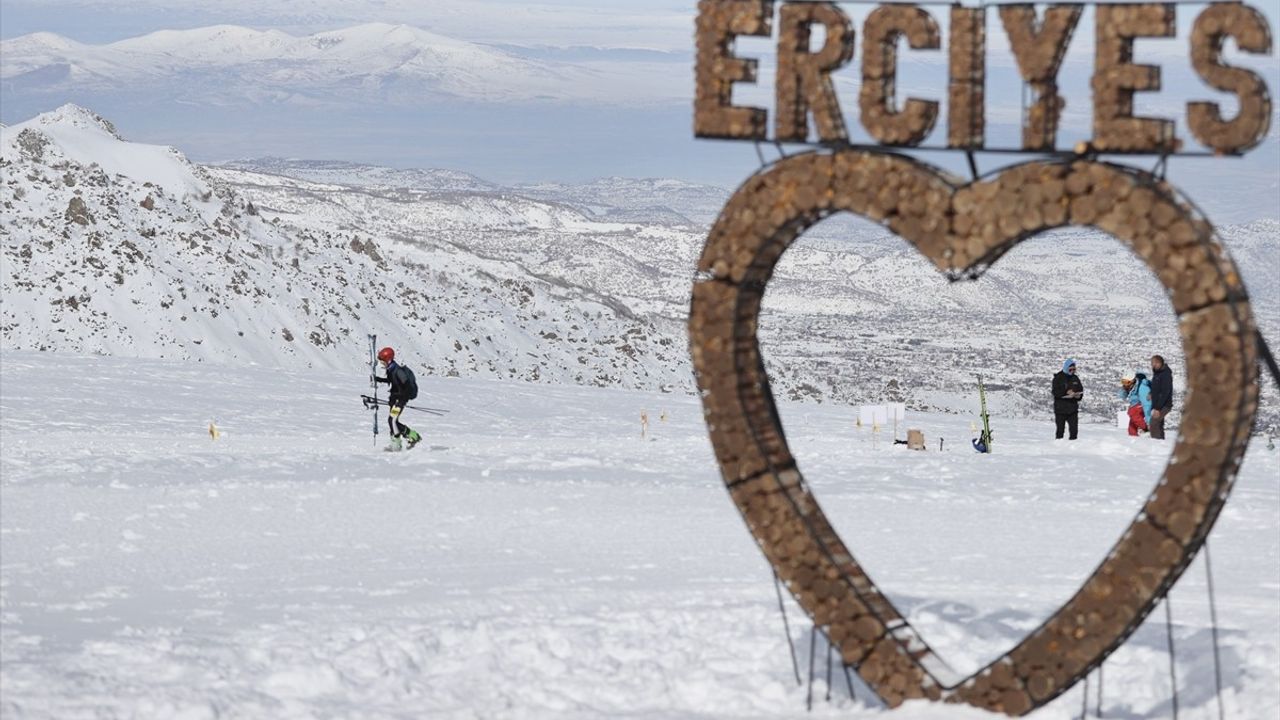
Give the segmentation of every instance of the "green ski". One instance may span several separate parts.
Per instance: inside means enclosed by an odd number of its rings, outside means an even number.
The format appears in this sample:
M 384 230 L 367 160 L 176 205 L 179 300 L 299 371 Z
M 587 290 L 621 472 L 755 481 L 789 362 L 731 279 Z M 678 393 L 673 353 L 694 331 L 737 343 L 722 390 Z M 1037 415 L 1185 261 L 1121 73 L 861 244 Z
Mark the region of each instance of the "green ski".
M 985 386 L 981 376 L 978 376 L 978 385 L 980 400 L 980 415 L 982 422 L 982 428 L 980 436 L 972 441 L 974 449 L 980 453 L 988 453 L 992 452 L 993 437 L 990 429 L 989 416 L 985 392 Z

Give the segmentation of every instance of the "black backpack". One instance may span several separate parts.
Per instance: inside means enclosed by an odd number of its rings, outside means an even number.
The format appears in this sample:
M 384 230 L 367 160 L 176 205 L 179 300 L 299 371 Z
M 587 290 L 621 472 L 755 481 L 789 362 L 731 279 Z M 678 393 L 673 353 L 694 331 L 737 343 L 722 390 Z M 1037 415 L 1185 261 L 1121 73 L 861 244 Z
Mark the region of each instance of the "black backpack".
M 408 400 L 414 400 L 418 395 L 418 387 L 416 383 L 416 378 L 412 370 L 406 366 L 400 365 L 398 369 L 402 372 L 400 379 L 402 380 L 406 395 L 404 396 Z

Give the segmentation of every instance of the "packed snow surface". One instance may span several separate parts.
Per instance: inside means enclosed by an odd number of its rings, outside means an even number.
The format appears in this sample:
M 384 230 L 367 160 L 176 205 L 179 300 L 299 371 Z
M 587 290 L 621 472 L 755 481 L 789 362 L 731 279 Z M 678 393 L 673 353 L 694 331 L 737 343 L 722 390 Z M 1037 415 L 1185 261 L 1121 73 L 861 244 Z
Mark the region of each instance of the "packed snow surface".
M 420 404 L 450 409 L 445 417 L 405 414 L 427 439 L 411 453 L 387 454 L 373 445 L 370 415 L 357 402 L 369 384 L 363 375 L 233 368 L 178 362 L 6 351 L 0 364 L 0 580 L 1 714 L 6 718 L 83 718 L 752 717 L 801 715 L 807 690 L 796 684 L 769 571 L 719 481 L 696 399 L 682 395 L 420 376 Z M 980 457 L 968 448 L 970 417 L 910 414 L 905 425 L 924 429 L 930 450 L 912 453 L 855 426 L 855 408 L 784 404 L 781 409 L 802 468 L 846 540 L 927 639 L 960 671 L 970 671 L 1016 642 L 1073 592 L 1130 520 L 1166 460 L 1169 445 L 1127 437 L 1110 425 L 1085 424 L 1078 442 L 1052 441 L 1050 422 L 995 420 L 996 454 Z M 1275 718 L 1280 711 L 1280 456 L 1255 438 L 1238 484 L 1211 538 L 1226 712 L 1232 718 Z M 1106 663 L 1101 710 L 1108 719 L 1171 716 L 1169 666 L 1162 610 Z M 1171 594 L 1181 718 L 1217 718 L 1203 554 Z M 813 690 L 817 717 L 879 717 L 881 712 L 862 685 L 851 700 L 837 665 L 829 696 L 820 639 Z M 974 709 L 914 704 L 891 715 L 910 718 L 986 717 Z M 1079 714 L 1083 689 L 1077 686 L 1035 717 L 1067 719 Z M 807 671 L 809 628 L 787 601 L 802 672 Z M 640 411 L 651 417 L 651 439 L 640 439 Z

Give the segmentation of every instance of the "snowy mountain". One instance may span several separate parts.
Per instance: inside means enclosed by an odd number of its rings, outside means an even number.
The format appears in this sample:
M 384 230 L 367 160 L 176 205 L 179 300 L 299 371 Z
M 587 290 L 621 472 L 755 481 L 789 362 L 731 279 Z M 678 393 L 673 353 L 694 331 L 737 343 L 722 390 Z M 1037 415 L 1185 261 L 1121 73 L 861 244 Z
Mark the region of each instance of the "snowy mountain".
M 169 149 L 126 143 L 88 111 L 68 107 L 3 131 L 6 215 L 3 327 L 5 349 L 40 349 L 352 369 L 364 362 L 364 333 L 373 332 L 407 346 L 427 373 L 661 389 L 691 389 L 685 331 L 691 272 L 707 230 L 703 221 L 728 191 L 676 181 L 609 178 L 582 184 L 498 185 L 459 171 L 394 169 L 348 163 L 270 159 L 197 167 Z M 973 411 L 976 374 L 986 377 L 995 413 L 1043 416 L 1048 379 L 1067 356 L 1077 358 L 1091 399 L 1084 410 L 1099 419 L 1112 416 L 1115 380 L 1159 351 L 1181 372 L 1176 325 L 1158 284 L 1142 264 L 1101 233 L 1073 229 L 1038 238 L 1009 254 L 980 281 L 949 285 L 906 244 L 870 222 L 830 219 L 811 231 L 783 258 L 766 297 L 761 336 L 777 394 L 786 399 L 856 403 L 901 400 L 920 410 Z M 1271 338 L 1280 338 L 1279 223 L 1262 221 L 1222 230 L 1250 285 L 1261 325 Z M 1263 426 L 1280 421 L 1273 390 L 1267 389 Z
M 300 37 L 279 31 L 222 25 L 183 30 L 165 30 L 101 45 L 82 44 L 52 33 L 36 33 L 0 42 L 0 53 L 6 58 L 0 72 L 7 94 L 56 96 L 68 90 L 162 94 L 173 91 L 179 100 L 215 105 L 242 102 L 322 105 L 374 98 L 389 104 L 420 104 L 434 97 L 486 102 L 568 101 L 621 102 L 650 101 L 661 84 L 645 77 L 644 63 L 570 63 L 526 57 L 491 46 L 460 40 L 403 24 L 372 23 Z
M 172 149 L 124 142 L 107 122 L 81 107 L 68 106 L 1 131 L 0 155 L 5 181 L 0 196 L 4 208 L 3 347 L 294 366 L 357 368 L 367 362 L 365 333 L 373 332 L 402 347 L 421 373 L 669 388 L 686 383 L 682 349 L 626 307 L 579 284 L 542 280 L 512 262 L 480 256 L 450 243 L 372 233 L 360 223 L 338 225 L 319 218 L 299 227 L 269 217 L 253 200 Z M 524 220 L 503 211 L 506 222 L 584 222 L 567 207 L 550 213 L 534 207 Z M 352 192 L 348 199 L 358 205 L 362 196 Z

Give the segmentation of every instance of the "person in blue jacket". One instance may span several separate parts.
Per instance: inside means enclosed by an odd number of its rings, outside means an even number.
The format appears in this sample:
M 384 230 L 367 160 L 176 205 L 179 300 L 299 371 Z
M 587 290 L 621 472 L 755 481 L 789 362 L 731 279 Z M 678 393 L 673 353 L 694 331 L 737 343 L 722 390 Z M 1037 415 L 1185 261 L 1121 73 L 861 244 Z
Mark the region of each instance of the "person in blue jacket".
M 1129 418 L 1128 435 L 1135 436 L 1148 431 L 1152 409 L 1150 382 L 1143 373 L 1137 373 L 1129 372 L 1122 378 L 1121 387 L 1118 396 L 1127 402 L 1128 406 L 1127 414 Z

